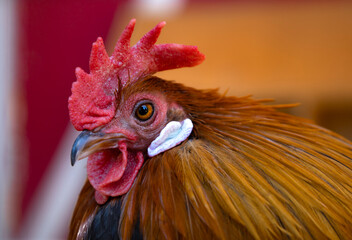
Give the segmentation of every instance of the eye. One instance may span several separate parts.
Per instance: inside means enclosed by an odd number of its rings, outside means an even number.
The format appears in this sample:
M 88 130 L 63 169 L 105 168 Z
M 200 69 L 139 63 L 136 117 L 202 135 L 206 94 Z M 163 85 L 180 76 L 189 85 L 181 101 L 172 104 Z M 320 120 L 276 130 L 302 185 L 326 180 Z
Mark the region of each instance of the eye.
M 136 110 L 135 113 L 136 118 L 141 121 L 145 121 L 151 118 L 154 112 L 154 108 L 152 104 L 150 103 L 144 103 L 140 105 L 139 105 Z

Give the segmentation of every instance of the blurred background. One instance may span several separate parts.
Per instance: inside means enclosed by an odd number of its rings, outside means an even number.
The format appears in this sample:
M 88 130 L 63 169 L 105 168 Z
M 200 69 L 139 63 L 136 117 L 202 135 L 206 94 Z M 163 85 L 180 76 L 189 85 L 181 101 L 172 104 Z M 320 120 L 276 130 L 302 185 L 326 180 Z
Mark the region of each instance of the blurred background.
M 251 95 L 255 98 L 275 99 L 275 103 L 301 103 L 298 107 L 286 110 L 290 113 L 310 119 L 352 140 L 352 3 L 348 1 L 303 1 L 206 0 L 12 0 L 0 0 L 0 125 L 2 129 L 0 136 L 0 239 L 65 239 L 73 207 L 85 177 L 85 162 L 81 161 L 72 168 L 69 159 L 71 147 L 77 133 L 69 123 L 67 101 L 71 93 L 71 84 L 75 79 L 74 70 L 78 65 L 87 71 L 91 45 L 99 35 L 103 38 L 110 54 L 118 37 L 131 18 L 137 18 L 137 23 L 132 40 L 132 44 L 159 22 L 165 19 L 167 23 L 159 39 L 159 43 L 178 43 L 196 45 L 206 56 L 205 62 L 196 67 L 157 73 L 160 77 L 184 83 L 197 88 L 219 88 L 221 92 L 228 91 L 228 95 L 244 96 Z

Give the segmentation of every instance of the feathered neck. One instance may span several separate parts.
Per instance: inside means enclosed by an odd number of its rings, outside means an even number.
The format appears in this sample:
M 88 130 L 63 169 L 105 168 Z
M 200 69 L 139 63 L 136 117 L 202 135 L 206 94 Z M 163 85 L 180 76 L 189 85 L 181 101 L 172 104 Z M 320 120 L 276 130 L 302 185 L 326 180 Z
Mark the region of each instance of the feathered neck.
M 301 239 L 352 238 L 352 212 L 351 208 L 352 196 L 352 147 L 351 143 L 335 134 L 301 119 L 276 111 L 276 107 L 264 105 L 257 101 L 246 98 L 225 97 L 214 91 L 199 91 L 176 84 L 158 80 L 152 85 L 154 90 L 161 86 L 167 89 L 168 97 L 182 106 L 195 124 L 193 136 L 181 145 L 149 160 L 144 166 L 123 201 L 123 209 L 120 227 L 123 239 L 128 239 L 137 220 L 146 239 L 274 239 L 297 238 Z
M 164 93 L 168 98 L 182 106 L 194 124 L 194 130 L 189 140 L 170 150 L 146 161 L 129 192 L 121 198 L 122 204 L 120 223 L 120 233 L 123 239 L 130 239 L 134 227 L 139 225 L 145 239 L 333 239 L 352 239 L 352 143 L 333 133 L 304 120 L 277 111 L 278 106 L 269 106 L 249 98 L 226 97 L 215 91 L 200 91 L 178 84 L 153 77 L 140 82 L 137 87 L 146 91 L 158 91 Z M 77 233 L 84 232 L 94 214 L 99 207 L 94 200 L 94 190 L 87 181 L 80 195 L 71 225 L 70 239 L 76 239 Z M 169 113 L 170 118 L 176 118 L 178 113 Z

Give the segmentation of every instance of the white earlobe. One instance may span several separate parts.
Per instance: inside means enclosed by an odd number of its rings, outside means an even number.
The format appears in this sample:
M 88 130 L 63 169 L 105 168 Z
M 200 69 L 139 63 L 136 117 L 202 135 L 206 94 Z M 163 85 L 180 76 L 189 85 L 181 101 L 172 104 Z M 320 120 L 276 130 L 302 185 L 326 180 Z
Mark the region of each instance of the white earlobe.
M 148 153 L 149 157 L 152 157 L 157 155 L 174 147 L 184 141 L 191 133 L 193 128 L 193 124 L 191 120 L 190 119 L 186 119 L 181 122 L 173 121 L 169 122 L 162 130 L 157 138 L 152 142 L 148 148 Z

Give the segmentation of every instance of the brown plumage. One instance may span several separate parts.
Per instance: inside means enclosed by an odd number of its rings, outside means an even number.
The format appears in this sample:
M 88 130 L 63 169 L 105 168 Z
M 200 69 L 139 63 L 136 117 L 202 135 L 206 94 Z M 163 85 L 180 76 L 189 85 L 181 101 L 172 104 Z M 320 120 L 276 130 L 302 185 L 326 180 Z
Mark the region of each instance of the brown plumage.
M 308 121 L 277 111 L 281 106 L 271 106 L 247 97 L 239 98 L 220 95 L 216 90 L 206 91 L 198 90 L 154 77 L 150 77 L 126 87 L 122 93 L 122 98 L 127 98 L 135 93 L 151 93 L 162 94 L 168 103 L 174 102 L 181 106 L 187 116 L 193 121 L 194 129 L 189 139 L 178 146 L 147 160 L 142 167 L 131 188 L 121 199 L 122 203 L 119 229 L 122 239 L 129 239 L 137 223 L 145 239 L 352 239 L 352 144 L 345 139 Z M 94 189 L 87 182 L 79 198 L 71 225 L 70 239 L 74 239 L 82 222 L 86 222 L 99 206 L 94 200 Z M 167 115 L 169 121 L 179 118 L 179 112 L 170 110 Z

